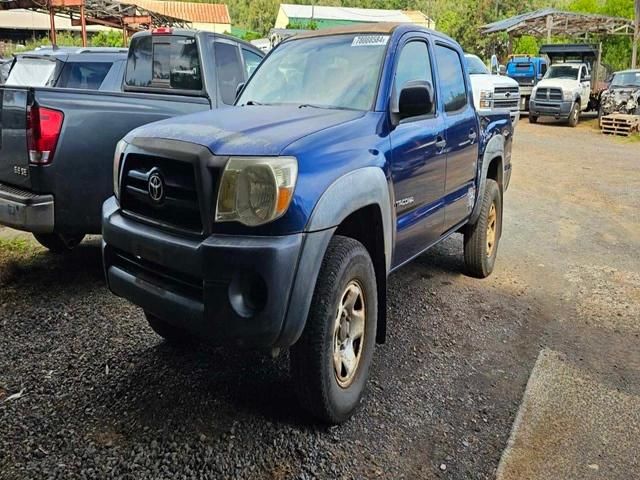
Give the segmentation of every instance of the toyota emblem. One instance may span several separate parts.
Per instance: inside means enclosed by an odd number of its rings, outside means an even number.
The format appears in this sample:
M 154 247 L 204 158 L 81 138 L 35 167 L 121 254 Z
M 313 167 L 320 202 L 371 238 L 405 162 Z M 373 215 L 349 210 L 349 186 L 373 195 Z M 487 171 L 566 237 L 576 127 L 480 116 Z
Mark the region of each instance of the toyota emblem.
M 164 188 L 165 190 L 164 182 L 161 176 L 158 172 L 153 172 L 149 178 L 148 183 L 148 190 L 149 196 L 152 201 L 156 203 L 161 203 L 163 200 L 165 195 Z

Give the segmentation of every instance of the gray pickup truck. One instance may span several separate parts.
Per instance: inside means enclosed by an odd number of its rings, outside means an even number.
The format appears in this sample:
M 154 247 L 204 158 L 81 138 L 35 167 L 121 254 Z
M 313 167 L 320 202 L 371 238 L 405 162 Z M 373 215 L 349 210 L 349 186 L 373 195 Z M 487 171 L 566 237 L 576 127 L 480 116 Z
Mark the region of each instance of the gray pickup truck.
M 129 131 L 144 124 L 174 116 L 233 105 L 238 87 L 245 82 L 261 61 L 264 53 L 250 44 L 227 36 L 204 32 L 164 29 L 133 35 L 120 91 L 100 91 L 96 90 L 5 85 L 0 88 L 0 224 L 33 233 L 37 240 L 52 252 L 65 252 L 77 246 L 86 234 L 101 233 L 101 205 L 112 193 L 112 159 L 116 143 Z

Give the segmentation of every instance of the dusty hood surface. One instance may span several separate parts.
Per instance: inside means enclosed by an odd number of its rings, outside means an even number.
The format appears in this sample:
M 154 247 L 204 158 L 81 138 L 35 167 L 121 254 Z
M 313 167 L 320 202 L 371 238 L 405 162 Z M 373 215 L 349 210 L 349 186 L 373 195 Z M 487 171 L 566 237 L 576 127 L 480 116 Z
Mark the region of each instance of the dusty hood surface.
M 364 116 L 365 112 L 345 110 L 331 110 L 311 107 L 285 106 L 248 106 L 227 108 L 181 116 L 149 124 L 134 130 L 127 135 L 128 140 L 138 137 L 179 140 L 204 145 L 216 155 L 278 155 L 286 147 L 293 142 L 311 134 Z
M 579 84 L 577 80 L 573 79 L 565 78 L 548 78 L 540 81 L 537 85 L 538 88 L 559 88 L 565 91 L 572 91 L 578 88 Z

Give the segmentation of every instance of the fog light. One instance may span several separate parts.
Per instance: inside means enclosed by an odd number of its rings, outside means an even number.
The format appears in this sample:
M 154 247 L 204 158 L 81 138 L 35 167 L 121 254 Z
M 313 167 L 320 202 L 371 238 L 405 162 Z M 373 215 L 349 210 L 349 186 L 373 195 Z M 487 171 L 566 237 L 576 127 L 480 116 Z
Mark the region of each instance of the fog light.
M 267 287 L 264 281 L 260 275 L 254 272 L 248 272 L 236 272 L 233 276 L 228 289 L 228 295 L 230 304 L 237 315 L 246 318 L 250 318 L 264 309 L 267 301 Z

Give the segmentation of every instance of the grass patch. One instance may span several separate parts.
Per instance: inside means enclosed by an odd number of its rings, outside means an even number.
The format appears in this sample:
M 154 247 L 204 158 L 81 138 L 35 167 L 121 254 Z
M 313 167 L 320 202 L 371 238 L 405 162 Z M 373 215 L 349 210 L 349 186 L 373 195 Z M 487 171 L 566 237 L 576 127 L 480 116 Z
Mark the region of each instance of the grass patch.
M 19 238 L 10 238 L 6 239 L 0 238 L 0 287 L 16 270 L 24 266 L 33 264 L 36 257 L 40 250 L 28 239 Z
M 0 238 L 0 253 L 11 254 L 27 255 L 31 254 L 35 252 L 34 246 L 27 240 L 23 238 L 18 238 L 4 239 Z

